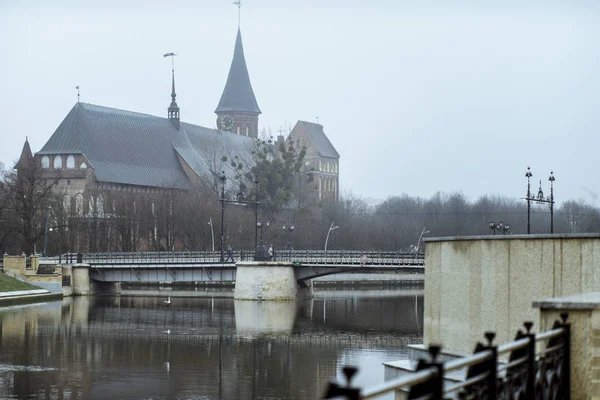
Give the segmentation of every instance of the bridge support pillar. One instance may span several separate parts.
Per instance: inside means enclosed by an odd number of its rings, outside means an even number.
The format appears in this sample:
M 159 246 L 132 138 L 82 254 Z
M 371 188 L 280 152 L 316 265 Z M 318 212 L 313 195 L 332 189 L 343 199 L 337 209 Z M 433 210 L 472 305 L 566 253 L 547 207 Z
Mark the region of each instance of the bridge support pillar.
M 93 291 L 90 282 L 89 272 L 90 268 L 90 264 L 77 263 L 72 265 L 72 283 L 71 283 L 74 296 L 83 296 L 92 295 Z
M 237 265 L 236 280 L 234 292 L 234 299 L 243 300 L 291 301 L 296 299 L 298 292 L 296 279 L 293 264 L 286 262 L 239 262 Z
M 101 282 L 90 280 L 90 264 L 78 263 L 73 265 L 71 274 L 72 278 L 72 296 L 87 296 L 96 294 L 109 295 L 121 295 L 121 282 Z

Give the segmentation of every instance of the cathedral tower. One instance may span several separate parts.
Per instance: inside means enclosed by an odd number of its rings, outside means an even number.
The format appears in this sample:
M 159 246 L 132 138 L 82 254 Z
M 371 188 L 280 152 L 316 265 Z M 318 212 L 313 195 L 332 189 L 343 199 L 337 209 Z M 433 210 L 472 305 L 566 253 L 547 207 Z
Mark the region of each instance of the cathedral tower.
M 241 135 L 258 138 L 258 117 L 261 111 L 258 105 L 251 85 L 244 55 L 240 28 L 238 29 L 233 58 L 226 84 L 219 103 L 215 111 L 217 115 L 217 127 L 219 130 L 232 132 Z

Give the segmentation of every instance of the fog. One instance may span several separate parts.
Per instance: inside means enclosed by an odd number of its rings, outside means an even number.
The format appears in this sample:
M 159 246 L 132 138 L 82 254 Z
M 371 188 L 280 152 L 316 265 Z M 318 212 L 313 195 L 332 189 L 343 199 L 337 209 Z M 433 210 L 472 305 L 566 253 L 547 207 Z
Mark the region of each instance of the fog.
M 581 198 L 592 201 L 585 188 L 600 193 L 597 171 L 600 77 L 600 6 L 591 1 L 572 1 L 558 7 L 541 2 L 495 2 L 387 1 L 306 1 L 242 0 L 241 25 L 245 54 L 254 91 L 263 112 L 258 123 L 275 134 L 292 126 L 299 119 L 320 122 L 340 155 L 340 187 L 366 198 L 380 199 L 403 193 L 427 198 L 437 192 L 461 191 L 472 200 L 487 192 L 523 198 L 526 191 L 525 169 L 531 165 L 535 192 L 540 178 L 547 193 L 550 170 L 556 175 L 555 195 L 558 202 Z M 126 7 L 117 1 L 98 2 L 66 0 L 14 2 L 0 0 L 0 42 L 2 50 L 0 111 L 3 122 L 0 161 L 12 168 L 28 135 L 33 152 L 40 150 L 78 99 L 76 85 L 81 87 L 81 101 L 165 117 L 170 100 L 171 61 L 162 54 L 175 51 L 177 98 L 183 121 L 210 127 L 216 126 L 215 110 L 227 77 L 237 28 L 237 7 L 227 0 L 177 1 L 128 1 Z

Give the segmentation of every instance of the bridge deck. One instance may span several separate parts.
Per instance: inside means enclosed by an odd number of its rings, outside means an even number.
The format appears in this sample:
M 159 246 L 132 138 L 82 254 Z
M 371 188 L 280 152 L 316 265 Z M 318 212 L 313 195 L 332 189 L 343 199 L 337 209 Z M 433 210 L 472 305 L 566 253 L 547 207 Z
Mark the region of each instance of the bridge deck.
M 236 281 L 237 262 L 220 262 L 220 252 L 137 252 L 135 253 L 88 253 L 79 258 L 91 266 L 90 278 L 101 281 L 146 282 L 197 282 Z M 376 271 L 424 272 L 424 259 L 422 255 L 393 252 L 326 251 L 299 251 L 281 251 L 276 256 L 276 261 L 294 262 L 296 276 L 299 281 L 342 272 L 347 273 Z M 253 251 L 239 251 L 234 254 L 234 260 L 247 261 L 253 259 Z M 73 259 L 73 254 L 61 256 L 54 261 L 60 262 L 64 259 Z

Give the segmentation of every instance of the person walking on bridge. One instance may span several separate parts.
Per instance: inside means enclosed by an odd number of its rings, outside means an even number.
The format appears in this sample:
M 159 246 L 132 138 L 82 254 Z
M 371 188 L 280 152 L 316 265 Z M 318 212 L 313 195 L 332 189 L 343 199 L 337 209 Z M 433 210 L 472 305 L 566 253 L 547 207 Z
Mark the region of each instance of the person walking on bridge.
M 269 260 L 269 261 L 273 261 L 274 252 L 273 245 L 271 244 L 268 250 Z
M 231 262 L 235 262 L 233 256 L 233 251 L 231 247 L 232 246 L 228 246 L 227 251 L 227 258 L 225 262 L 229 262 L 227 261 L 231 260 Z

